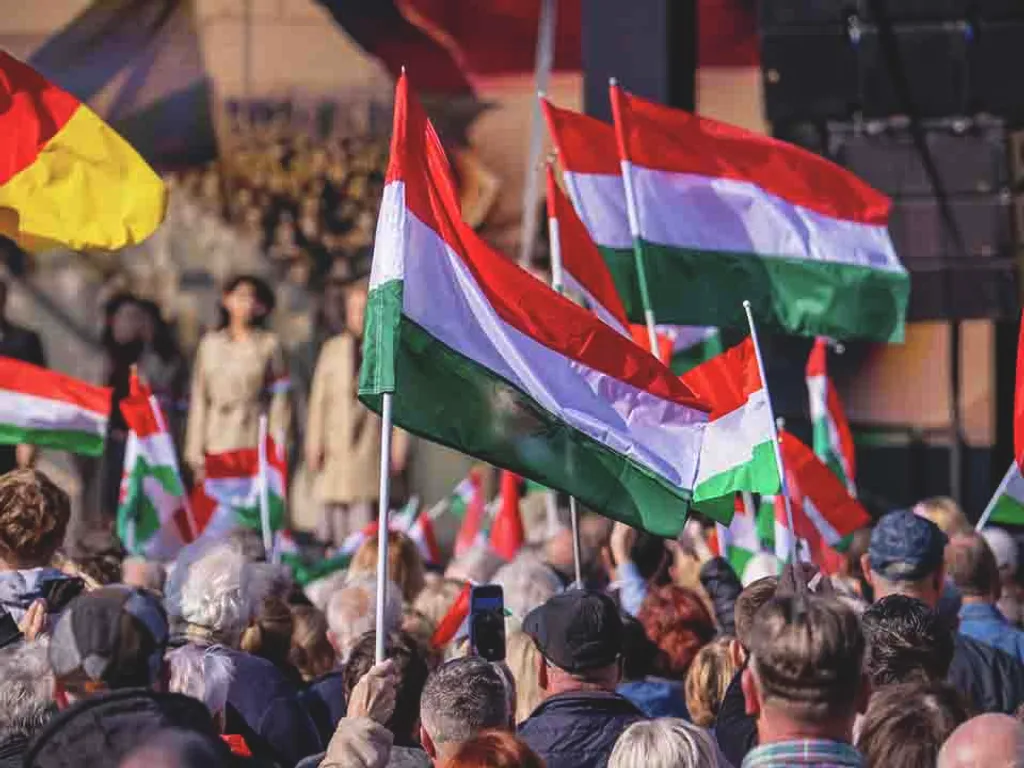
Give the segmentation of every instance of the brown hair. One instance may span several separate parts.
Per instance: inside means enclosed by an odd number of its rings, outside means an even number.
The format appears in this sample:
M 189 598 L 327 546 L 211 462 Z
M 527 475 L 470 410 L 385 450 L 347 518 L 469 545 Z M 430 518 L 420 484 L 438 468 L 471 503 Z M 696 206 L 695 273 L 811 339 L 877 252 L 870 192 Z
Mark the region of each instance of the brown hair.
M 240 643 L 240 650 L 268 660 L 280 668 L 287 670 L 291 666 L 289 660 L 294 623 L 292 614 L 286 602 L 279 597 L 269 596 L 262 599 L 252 624 L 243 632 Z
M 637 617 L 647 635 L 662 651 L 662 674 L 682 681 L 698 651 L 715 636 L 716 631 L 713 619 L 699 596 L 691 590 L 673 585 L 669 585 L 652 589 L 644 600 Z
M 995 599 L 999 593 L 1001 582 L 1000 574 L 995 557 L 984 538 L 977 532 L 954 534 L 945 552 L 945 561 L 947 574 L 961 593 L 966 596 Z
M 304 680 L 308 682 L 328 673 L 338 665 L 336 653 L 328 638 L 328 627 L 325 615 L 313 606 L 298 605 L 291 608 L 294 625 L 291 638 L 291 646 L 288 659 L 298 671 Z
M 687 674 L 685 682 L 685 694 L 687 707 L 692 722 L 696 725 L 707 728 L 715 722 L 727 689 L 737 670 L 729 650 L 731 637 L 719 637 L 698 652 Z
M 957 727 L 969 718 L 968 711 L 958 691 L 945 682 L 912 683 L 889 686 L 873 695 L 861 725 L 856 746 L 864 757 L 866 768 L 881 768 L 885 766 L 899 766 L 903 768 L 931 768 L 935 766 L 941 746 Z
M 68 495 L 42 472 L 32 469 L 19 469 L 0 476 L 0 557 L 16 568 L 42 567 L 48 565 L 63 541 L 70 516 L 70 503 Z
M 945 496 L 938 496 L 925 499 L 917 503 L 913 509 L 914 513 L 922 516 L 934 523 L 947 535 L 970 531 L 971 527 L 959 504 L 952 498 Z
M 414 543 L 405 535 L 396 531 L 388 531 L 388 556 L 389 578 L 401 588 L 403 599 L 407 602 L 412 602 L 424 587 L 425 581 L 425 571 L 422 559 Z M 349 574 L 364 573 L 376 574 L 377 557 L 377 536 L 373 535 L 361 545 L 350 563 Z
M 443 768 L 544 768 L 544 763 L 536 753 L 525 743 L 512 734 L 502 730 L 486 730 L 473 738 L 462 743 L 452 757 L 444 763 Z
M 752 655 L 752 665 L 763 700 L 780 703 L 793 718 L 809 722 L 819 722 L 834 717 L 851 715 L 862 689 L 862 667 L 865 650 L 865 640 L 858 618 L 851 608 L 835 600 L 815 596 L 799 595 L 773 598 L 758 611 L 751 631 L 749 651 Z
M 777 590 L 779 581 L 777 577 L 767 576 L 752 582 L 744 588 L 738 597 L 734 606 L 734 619 L 736 636 L 741 646 L 748 649 L 755 616 L 760 608 L 773 598 Z

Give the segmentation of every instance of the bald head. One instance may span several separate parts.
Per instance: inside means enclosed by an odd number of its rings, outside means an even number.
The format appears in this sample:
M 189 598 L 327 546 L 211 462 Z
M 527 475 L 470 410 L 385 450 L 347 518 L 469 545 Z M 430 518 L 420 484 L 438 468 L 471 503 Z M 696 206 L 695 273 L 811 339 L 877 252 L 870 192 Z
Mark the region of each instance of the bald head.
M 1024 726 L 1012 717 L 1004 714 L 985 714 L 974 718 L 959 726 L 946 741 L 939 754 L 936 768 L 1024 768 Z

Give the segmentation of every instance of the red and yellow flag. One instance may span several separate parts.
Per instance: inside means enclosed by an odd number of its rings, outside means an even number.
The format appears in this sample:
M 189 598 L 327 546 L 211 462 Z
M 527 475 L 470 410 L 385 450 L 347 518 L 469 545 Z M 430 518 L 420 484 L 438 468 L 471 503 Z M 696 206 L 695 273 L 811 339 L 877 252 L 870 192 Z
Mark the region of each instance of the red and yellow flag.
M 114 250 L 141 242 L 160 225 L 166 210 L 166 190 L 164 184 L 138 153 L 88 107 L 44 78 L 35 70 L 0 50 L 0 190 L 0 233 L 18 242 L 25 249 L 35 251 L 61 246 L 77 250 L 91 249 Z

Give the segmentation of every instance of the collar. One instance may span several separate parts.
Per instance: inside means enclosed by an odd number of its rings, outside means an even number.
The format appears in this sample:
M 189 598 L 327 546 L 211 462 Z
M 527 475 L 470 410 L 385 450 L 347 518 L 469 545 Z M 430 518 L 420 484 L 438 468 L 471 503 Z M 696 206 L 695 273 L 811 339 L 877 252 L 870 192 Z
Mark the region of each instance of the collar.
M 995 620 L 1003 623 L 1006 620 L 996 606 L 988 603 L 977 603 L 975 604 L 966 604 L 961 606 L 959 616 L 961 620 Z
M 800 739 L 759 746 L 751 750 L 743 760 L 742 768 L 782 768 L 786 766 L 819 766 L 859 768 L 864 765 L 862 756 L 854 747 L 846 743 L 820 739 Z
M 586 707 L 589 712 L 607 714 L 634 714 L 642 716 L 641 712 L 627 699 L 614 691 L 568 691 L 551 696 L 537 707 L 532 716 L 539 715 L 550 710 L 569 709 L 576 707 Z

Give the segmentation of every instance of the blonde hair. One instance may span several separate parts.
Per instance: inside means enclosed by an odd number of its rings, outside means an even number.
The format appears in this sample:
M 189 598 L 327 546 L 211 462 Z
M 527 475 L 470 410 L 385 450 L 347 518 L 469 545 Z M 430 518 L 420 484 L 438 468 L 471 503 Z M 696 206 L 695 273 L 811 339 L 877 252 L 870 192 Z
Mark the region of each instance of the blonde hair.
M 464 582 L 454 579 L 430 576 L 412 605 L 413 609 L 421 614 L 436 626 L 447 613 L 461 592 L 464 586 Z
M 303 680 L 309 682 L 329 672 L 337 666 L 338 659 L 335 651 L 328 638 L 328 626 L 325 614 L 313 606 L 298 605 L 291 608 L 294 623 L 289 660 L 302 676 Z
M 425 584 L 425 571 L 423 561 L 413 541 L 400 532 L 390 531 L 388 535 L 388 563 L 389 579 L 399 586 L 404 600 L 411 603 L 423 589 Z M 363 543 L 354 555 L 349 567 L 350 578 L 364 573 L 375 577 L 378 547 L 376 536 L 372 536 Z
M 925 499 L 917 503 L 913 509 L 914 513 L 929 520 L 937 525 L 947 536 L 962 532 L 970 532 L 972 528 L 961 508 L 954 499 L 944 496 L 938 496 Z
M 703 727 L 710 727 L 715 721 L 726 691 L 737 670 L 729 650 L 732 639 L 728 637 L 720 637 L 699 650 L 685 678 L 685 695 L 687 707 L 694 724 Z
M 544 698 L 537 675 L 538 661 L 540 655 L 532 639 L 525 632 L 517 631 L 508 635 L 506 643 L 506 664 L 511 672 L 515 682 L 516 701 L 515 706 L 515 722 L 520 723 L 527 719 L 542 702 Z

